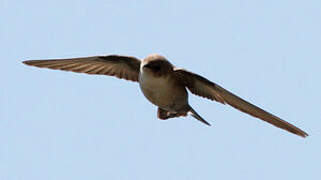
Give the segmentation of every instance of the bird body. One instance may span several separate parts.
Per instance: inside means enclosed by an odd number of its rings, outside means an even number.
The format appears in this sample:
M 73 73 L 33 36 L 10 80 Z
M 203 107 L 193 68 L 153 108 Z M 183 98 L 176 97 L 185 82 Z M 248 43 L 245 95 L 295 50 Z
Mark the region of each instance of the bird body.
M 160 73 L 156 76 L 153 69 L 147 66 L 143 66 L 150 62 L 150 59 L 147 59 L 146 62 L 142 63 L 140 68 L 139 79 L 139 84 L 142 91 L 145 97 L 151 102 L 155 105 L 167 111 L 174 112 L 178 112 L 187 107 L 188 103 L 188 95 L 186 89 L 182 84 L 181 86 L 174 76 L 173 71 L 174 66 L 171 66 L 172 71 L 168 73 Z M 163 59 L 158 61 L 164 61 Z
M 142 61 L 134 57 L 128 56 L 111 55 L 105 56 L 97 56 L 66 59 L 40 60 L 34 60 L 24 61 L 25 64 L 38 67 L 92 74 L 114 76 L 119 78 L 133 81 L 139 83 L 142 92 L 149 101 L 158 107 L 157 115 L 159 119 L 163 120 L 183 116 L 190 114 L 198 120 L 208 125 L 211 125 L 201 117 L 188 103 L 188 94 L 187 89 L 192 93 L 211 100 L 224 104 L 228 104 L 237 109 L 243 112 L 258 118 L 280 128 L 302 137 L 308 136 L 308 134 L 295 126 L 264 110 L 246 101 L 211 81 L 199 75 L 174 66 L 164 57 L 157 54 L 146 56 Z
M 172 110 L 179 110 L 181 107 L 175 104 L 183 105 L 187 104 L 187 100 L 188 96 L 185 87 L 181 86 L 176 86 L 174 81 L 169 77 L 154 77 L 147 73 L 141 73 L 139 77 L 139 83 L 141 90 L 146 98 L 155 105 L 169 111 Z

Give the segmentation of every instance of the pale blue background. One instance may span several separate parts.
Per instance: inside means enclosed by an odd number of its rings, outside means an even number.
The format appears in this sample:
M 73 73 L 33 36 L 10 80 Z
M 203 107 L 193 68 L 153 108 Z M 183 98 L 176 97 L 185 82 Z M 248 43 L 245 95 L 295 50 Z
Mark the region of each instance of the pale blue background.
M 1 58 L 0 87 L 0 180 L 89 180 L 128 180 L 137 179 L 148 180 L 241 179 L 252 180 L 291 179 L 320 179 L 321 173 L 321 97 L 320 93 L 321 83 L 321 22 L 321 0 L 306 0 L 263 1 L 251 0 L 215 1 L 138 1 L 120 0 L 76 1 L 56 0 L 50 1 L 18 0 L 0 0 L 0 54 Z M 163 121 L 157 120 L 155 107 L 145 99 L 138 88 L 138 84 L 105 76 L 94 76 L 35 68 L 23 65 L 20 61 L 30 59 L 63 58 L 110 54 L 130 55 L 142 58 L 151 53 L 159 53 L 167 57 L 174 64 L 205 76 L 229 90 L 307 131 L 311 136 L 305 139 L 293 135 L 229 107 L 194 96 L 190 96 L 190 103 L 205 119 L 212 123 L 213 127 L 207 127 L 190 117 Z

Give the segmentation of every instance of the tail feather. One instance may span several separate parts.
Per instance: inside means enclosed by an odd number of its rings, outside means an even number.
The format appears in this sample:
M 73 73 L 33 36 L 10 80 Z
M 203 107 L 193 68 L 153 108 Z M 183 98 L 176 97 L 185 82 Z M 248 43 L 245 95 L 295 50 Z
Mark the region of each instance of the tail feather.
M 211 126 L 211 124 L 204 120 L 191 106 L 189 111 L 193 117 L 205 124 L 209 126 Z

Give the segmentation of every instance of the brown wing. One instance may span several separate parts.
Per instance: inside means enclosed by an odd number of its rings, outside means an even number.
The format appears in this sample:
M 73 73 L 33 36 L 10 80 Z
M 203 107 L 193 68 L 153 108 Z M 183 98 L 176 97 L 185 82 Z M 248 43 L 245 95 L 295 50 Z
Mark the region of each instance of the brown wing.
M 244 100 L 230 92 L 218 85 L 197 74 L 181 69 L 175 69 L 175 73 L 181 80 L 188 89 L 193 93 L 200 96 L 213 100 L 215 100 L 224 104 L 226 103 L 241 111 L 263 120 L 275 126 L 283 129 L 300 136 L 304 137 L 308 136 L 308 134 L 295 126 L 285 121 L 262 109 Z
M 110 55 L 108 56 L 97 56 L 77 58 L 65 59 L 40 60 L 35 60 L 23 61 L 23 63 L 29 65 L 38 67 L 43 68 L 55 69 L 60 70 L 71 71 L 81 73 L 93 74 L 115 76 L 124 79 L 134 81 L 138 81 L 139 70 L 141 61 L 137 58 L 133 57 L 114 55 Z

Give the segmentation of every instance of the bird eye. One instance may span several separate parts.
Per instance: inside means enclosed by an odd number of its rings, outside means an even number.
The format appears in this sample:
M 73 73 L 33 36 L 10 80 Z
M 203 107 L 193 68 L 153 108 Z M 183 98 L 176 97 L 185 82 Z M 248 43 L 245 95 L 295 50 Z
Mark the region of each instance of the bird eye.
M 155 71 L 159 71 L 161 68 L 162 67 L 158 65 L 154 65 L 153 67 L 152 65 L 152 69 L 157 70 Z

